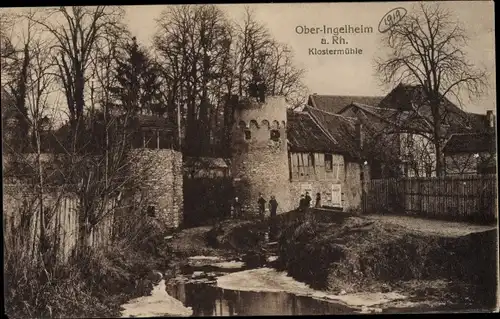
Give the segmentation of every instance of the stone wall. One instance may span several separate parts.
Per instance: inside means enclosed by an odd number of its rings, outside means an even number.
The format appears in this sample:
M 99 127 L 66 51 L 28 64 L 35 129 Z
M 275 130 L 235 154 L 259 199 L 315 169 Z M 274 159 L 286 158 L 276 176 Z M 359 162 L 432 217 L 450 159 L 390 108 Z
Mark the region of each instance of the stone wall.
M 153 206 L 154 208 L 156 217 L 168 228 L 177 228 L 182 224 L 183 214 L 183 172 L 182 153 L 168 149 L 137 149 L 132 152 L 131 164 L 133 163 L 130 174 L 142 180 L 140 191 L 135 193 L 135 198 L 141 198 L 144 202 L 145 207 Z

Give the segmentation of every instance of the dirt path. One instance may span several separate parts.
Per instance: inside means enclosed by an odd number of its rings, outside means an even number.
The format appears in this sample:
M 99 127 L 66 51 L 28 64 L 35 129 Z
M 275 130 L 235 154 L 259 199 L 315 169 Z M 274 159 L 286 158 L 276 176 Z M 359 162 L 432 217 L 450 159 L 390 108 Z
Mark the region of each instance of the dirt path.
M 466 223 L 431 220 L 406 216 L 368 215 L 366 218 L 404 227 L 410 230 L 428 234 L 437 235 L 445 237 L 458 237 L 468 235 L 472 233 L 481 232 L 496 229 L 496 226 L 483 226 Z

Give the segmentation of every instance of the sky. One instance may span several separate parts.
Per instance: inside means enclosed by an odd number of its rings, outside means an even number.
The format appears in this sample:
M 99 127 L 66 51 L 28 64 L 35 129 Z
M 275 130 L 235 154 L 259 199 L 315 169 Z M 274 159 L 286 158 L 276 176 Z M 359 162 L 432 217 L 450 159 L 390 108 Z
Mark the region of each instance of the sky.
M 219 5 L 231 19 L 239 19 L 243 14 L 246 5 L 253 9 L 258 20 L 266 25 L 276 39 L 289 45 L 294 52 L 296 64 L 306 70 L 304 82 L 311 93 L 339 95 L 373 95 L 380 96 L 388 93 L 389 88 L 381 86 L 379 80 L 374 72 L 373 61 L 380 49 L 381 34 L 378 30 L 379 21 L 392 9 L 404 8 L 410 11 L 414 3 L 408 2 L 384 2 L 374 3 L 361 2 L 359 3 L 313 3 L 303 4 L 299 3 L 281 4 L 239 4 Z M 470 38 L 468 51 L 468 57 L 474 64 L 484 67 L 491 72 L 489 79 L 490 88 L 482 98 L 464 102 L 464 108 L 469 112 L 484 113 L 490 109 L 496 111 L 496 102 L 494 30 L 494 10 L 492 1 L 449 1 L 441 3 L 443 7 L 448 7 L 465 26 Z M 151 39 L 156 30 L 156 20 L 167 6 L 158 5 L 152 6 L 126 6 L 126 18 L 131 31 L 144 45 L 151 45 Z M 315 34 L 297 34 L 303 26 L 310 28 L 324 25 L 338 27 L 346 25 L 372 27 L 374 33 L 352 34 L 343 35 L 348 43 L 344 45 L 321 44 L 321 38 L 326 36 Z M 309 48 L 331 48 L 349 47 L 361 49 L 364 53 L 356 55 L 309 55 Z M 328 41 L 332 35 L 327 35 Z
M 259 22 L 265 24 L 275 39 L 289 45 L 294 53 L 296 65 L 306 70 L 304 82 L 311 93 L 334 95 L 353 95 L 382 96 L 388 93 L 391 88 L 382 86 L 374 71 L 374 59 L 383 49 L 380 39 L 382 35 L 379 31 L 379 24 L 384 16 L 398 8 L 402 8 L 410 12 L 415 3 L 409 2 L 378 2 L 374 3 L 364 2 L 352 3 L 328 3 L 252 4 L 233 4 L 219 5 L 231 20 L 241 20 L 246 6 L 250 6 Z M 443 7 L 448 8 L 465 27 L 470 38 L 468 47 L 465 49 L 471 62 L 489 71 L 489 88 L 481 98 L 472 100 L 463 99 L 464 109 L 470 112 L 485 114 L 486 110 L 493 110 L 496 114 L 496 101 L 494 27 L 494 5 L 492 1 L 446 1 L 440 3 Z M 153 36 L 157 30 L 156 20 L 168 5 L 141 5 L 139 6 L 124 6 L 126 13 L 126 22 L 131 32 L 144 46 L 151 46 Z M 324 38 L 331 42 L 331 35 L 297 33 L 308 28 L 324 26 L 341 27 L 346 26 L 372 28 L 373 33 L 343 34 L 347 44 L 322 44 L 320 39 Z M 346 48 L 362 50 L 362 54 L 344 55 L 311 55 L 309 51 L 316 48 L 320 50 Z

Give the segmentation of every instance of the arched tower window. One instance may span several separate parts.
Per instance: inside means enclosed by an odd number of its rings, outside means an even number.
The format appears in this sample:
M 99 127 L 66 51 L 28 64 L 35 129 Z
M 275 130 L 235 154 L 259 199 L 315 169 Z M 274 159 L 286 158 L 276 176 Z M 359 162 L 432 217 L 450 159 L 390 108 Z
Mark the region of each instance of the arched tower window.
M 244 121 L 240 121 L 238 125 L 240 129 L 245 129 L 246 127 L 246 123 Z
M 251 138 L 251 131 L 247 129 L 244 131 L 245 136 L 245 140 L 250 140 Z
M 250 128 L 258 129 L 259 127 L 258 122 L 254 120 L 251 120 L 250 123 Z
M 279 125 L 280 126 L 278 121 L 274 120 L 272 123 L 272 128 L 275 129 L 279 129 Z
M 262 127 L 264 127 L 268 129 L 270 128 L 270 126 L 269 121 L 265 120 L 264 119 L 261 123 Z
M 279 130 L 275 129 L 274 129 L 270 131 L 270 139 L 274 141 L 279 141 L 280 137 L 280 133 Z

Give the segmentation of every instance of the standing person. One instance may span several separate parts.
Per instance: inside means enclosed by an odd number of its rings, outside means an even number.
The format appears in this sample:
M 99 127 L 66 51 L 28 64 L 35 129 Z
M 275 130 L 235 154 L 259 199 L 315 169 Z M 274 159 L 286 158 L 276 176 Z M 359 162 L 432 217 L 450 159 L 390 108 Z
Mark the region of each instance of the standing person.
M 312 199 L 309 194 L 310 193 L 306 192 L 305 199 L 305 207 L 308 208 L 310 207 Z
M 241 215 L 241 203 L 238 198 L 239 197 L 235 197 L 233 203 L 233 218 L 239 218 Z
M 265 210 L 266 200 L 263 198 L 263 194 L 261 193 L 259 193 L 258 205 L 259 209 L 259 216 L 262 220 L 265 216 Z
M 274 240 L 275 239 L 277 234 L 276 219 L 278 203 L 273 194 L 269 202 L 270 215 L 271 219 L 270 230 L 270 239 Z
M 299 206 L 299 210 L 303 210 L 306 206 L 305 200 L 305 196 L 302 194 L 300 197 Z
M 316 201 L 315 206 L 316 208 L 320 208 L 321 206 L 321 194 L 318 192 L 316 195 Z
M 269 202 L 270 215 L 271 217 L 272 218 L 276 216 L 278 204 L 277 199 L 276 201 L 275 196 L 271 196 L 271 198 Z

